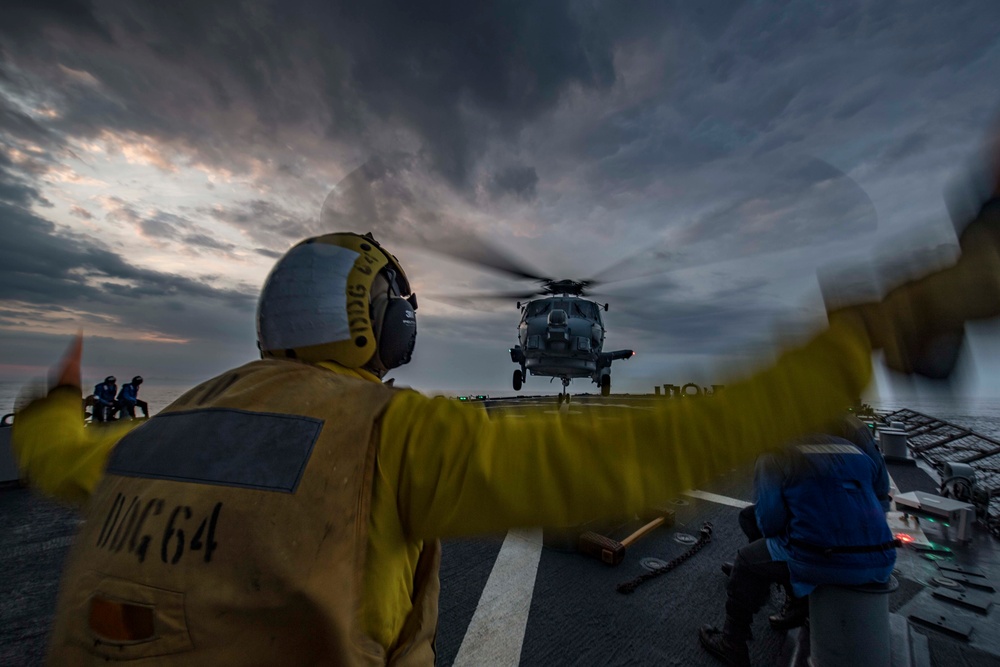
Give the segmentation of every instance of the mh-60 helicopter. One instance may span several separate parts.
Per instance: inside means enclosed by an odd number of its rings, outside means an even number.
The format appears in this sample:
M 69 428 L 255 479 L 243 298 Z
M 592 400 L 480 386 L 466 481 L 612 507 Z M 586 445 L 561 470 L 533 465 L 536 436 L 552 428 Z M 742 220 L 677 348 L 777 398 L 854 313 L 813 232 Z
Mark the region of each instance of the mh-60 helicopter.
M 609 396 L 611 387 L 611 365 L 614 360 L 628 359 L 634 356 L 634 351 L 627 349 L 604 352 L 605 328 L 600 310 L 607 311 L 609 306 L 583 298 L 590 281 L 542 279 L 540 293 L 543 297 L 523 303 L 517 302 L 521 317 L 518 327 L 518 343 L 510 351 L 511 361 L 521 367 L 513 372 L 512 384 L 514 390 L 520 390 L 530 371 L 531 375 L 560 378 L 563 388 L 558 401 L 569 400 L 567 388 L 572 379 L 588 377 L 600 387 L 602 396 Z

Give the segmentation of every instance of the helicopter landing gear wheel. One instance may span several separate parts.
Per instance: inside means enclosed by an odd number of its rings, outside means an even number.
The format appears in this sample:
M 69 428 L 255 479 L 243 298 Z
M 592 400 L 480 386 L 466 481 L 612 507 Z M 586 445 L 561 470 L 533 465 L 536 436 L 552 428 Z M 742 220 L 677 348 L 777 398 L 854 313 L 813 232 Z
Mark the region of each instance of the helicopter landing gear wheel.
M 610 375 L 602 375 L 600 385 L 601 391 L 601 395 L 605 397 L 610 395 L 611 384 L 611 380 Z
M 519 391 L 522 387 L 523 381 L 523 375 L 521 370 L 519 368 L 513 372 L 512 384 L 515 391 Z

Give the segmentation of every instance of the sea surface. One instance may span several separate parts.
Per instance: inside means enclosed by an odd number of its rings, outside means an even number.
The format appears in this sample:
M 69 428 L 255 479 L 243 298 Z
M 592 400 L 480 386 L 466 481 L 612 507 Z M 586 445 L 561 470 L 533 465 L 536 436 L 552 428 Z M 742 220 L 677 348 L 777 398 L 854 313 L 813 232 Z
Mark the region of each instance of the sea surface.
M 872 406 L 879 410 L 892 410 L 906 408 L 974 430 L 984 435 L 1000 439 L 1000 398 L 966 398 L 951 396 L 915 396 L 871 401 Z M 192 386 L 188 384 L 177 384 L 163 385 L 150 381 L 141 386 L 139 397 L 149 403 L 150 413 L 154 414 L 168 405 Z M 13 411 L 19 396 L 32 392 L 37 396 L 45 390 L 39 385 L 34 387 L 20 383 L 0 382 L 0 415 L 5 415 Z

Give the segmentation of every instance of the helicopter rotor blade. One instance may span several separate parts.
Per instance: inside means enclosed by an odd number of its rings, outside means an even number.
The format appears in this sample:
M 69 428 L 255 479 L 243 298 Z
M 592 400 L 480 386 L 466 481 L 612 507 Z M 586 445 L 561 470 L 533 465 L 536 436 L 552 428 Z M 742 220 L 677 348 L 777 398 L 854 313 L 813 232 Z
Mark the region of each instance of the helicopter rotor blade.
M 482 293 L 452 294 L 428 294 L 421 292 L 419 298 L 455 306 L 470 307 L 481 310 L 489 310 L 493 308 L 481 308 L 486 303 L 495 304 L 501 302 L 527 301 L 539 296 L 538 292 Z
M 329 229 L 351 229 L 366 228 L 379 236 L 391 236 L 398 243 L 404 243 L 478 267 L 521 279 L 543 282 L 549 279 L 469 229 L 464 220 L 453 219 L 425 202 L 434 202 L 433 194 L 428 194 L 428 185 L 422 177 L 423 168 L 418 157 L 401 154 L 373 155 L 347 174 L 330 192 L 322 205 L 320 219 L 323 227 Z
M 544 283 L 552 280 L 540 274 L 523 263 L 513 258 L 494 244 L 468 230 L 461 230 L 444 239 L 438 239 L 424 246 L 429 251 L 444 255 L 462 262 L 518 278 Z
M 878 226 L 877 210 L 866 190 L 851 177 L 835 166 L 815 156 L 801 156 L 783 163 L 774 182 L 762 190 L 710 211 L 675 232 L 669 241 L 650 244 L 595 273 L 592 280 L 604 284 L 634 280 L 688 268 L 698 268 L 716 263 L 766 255 L 827 241 L 840 240 L 849 234 L 874 231 Z M 816 211 L 837 210 L 842 222 L 835 227 L 817 227 L 813 221 L 822 219 Z

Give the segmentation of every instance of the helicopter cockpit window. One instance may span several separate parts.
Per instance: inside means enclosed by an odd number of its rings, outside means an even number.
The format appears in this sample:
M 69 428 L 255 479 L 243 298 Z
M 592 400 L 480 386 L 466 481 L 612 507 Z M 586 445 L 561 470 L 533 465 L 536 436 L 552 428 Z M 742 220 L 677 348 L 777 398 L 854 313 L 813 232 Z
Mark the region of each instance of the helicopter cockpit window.
M 550 311 L 550 302 L 546 301 L 534 301 L 528 305 L 526 315 L 528 317 L 533 317 L 545 314 Z
M 573 304 L 573 316 L 594 320 L 598 318 L 596 305 L 591 302 L 585 301 L 575 301 Z

